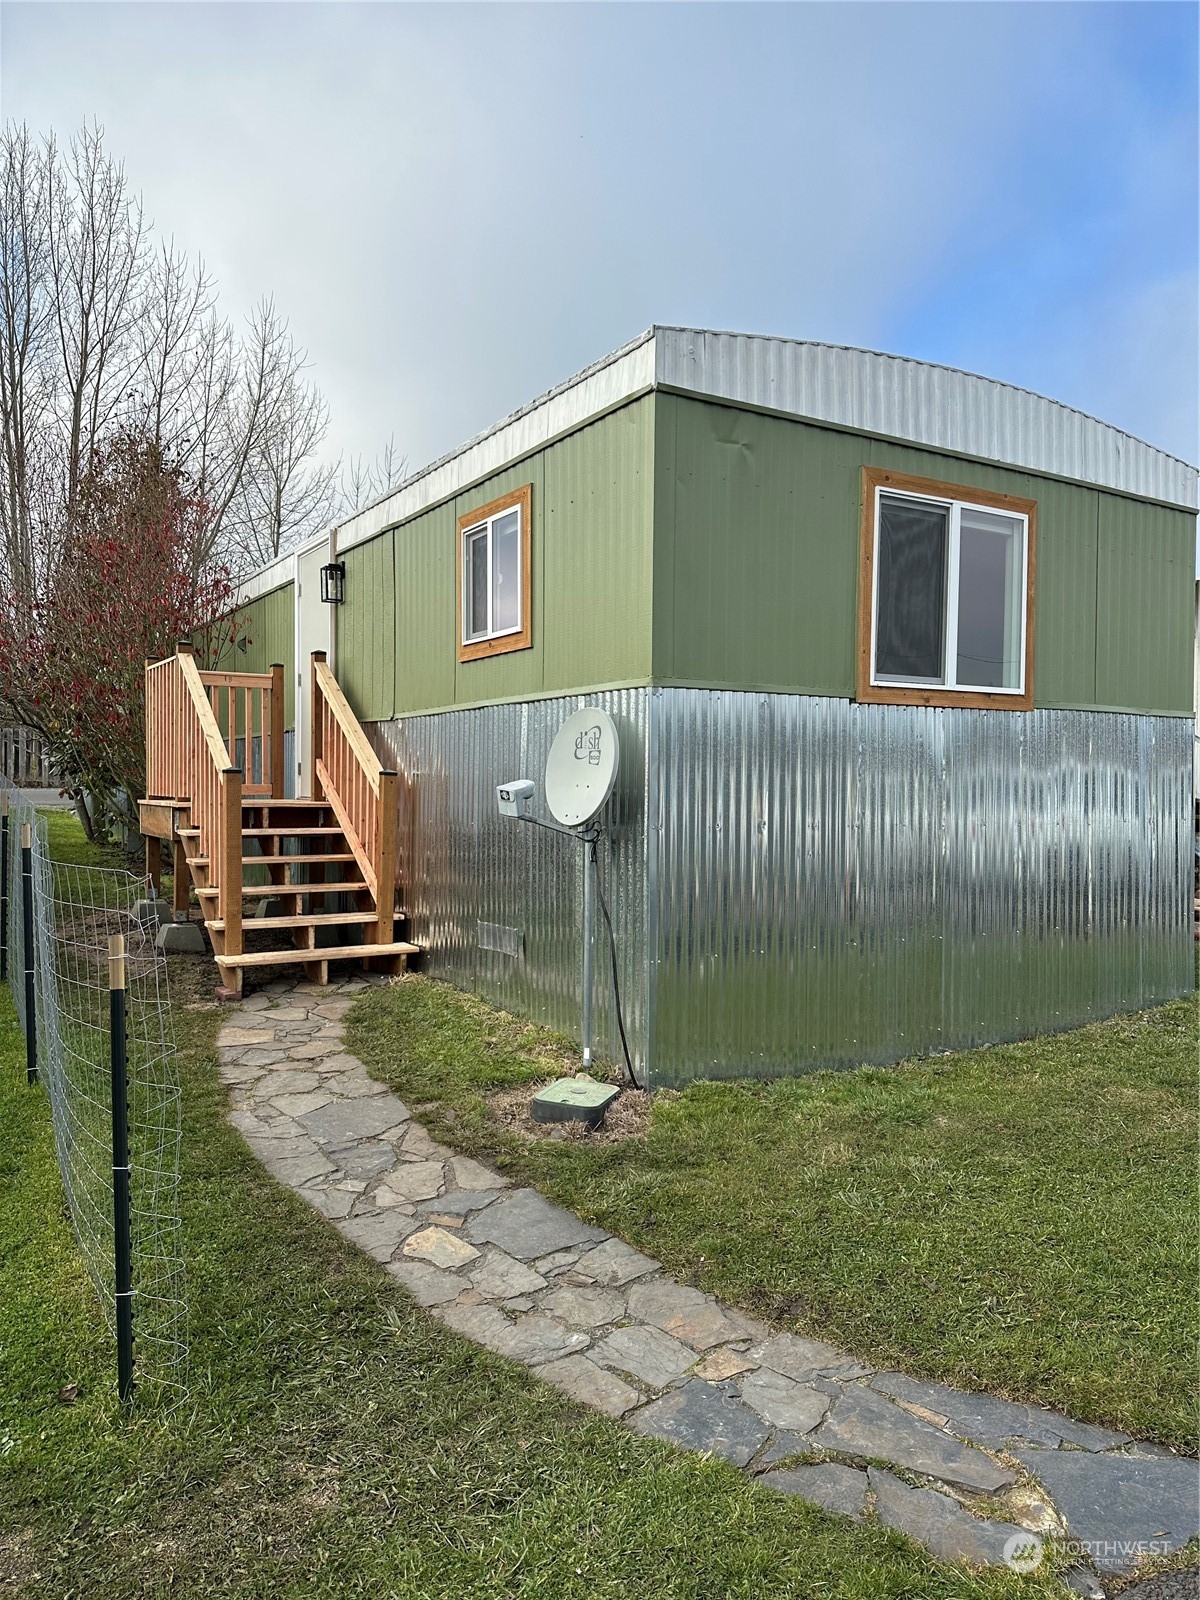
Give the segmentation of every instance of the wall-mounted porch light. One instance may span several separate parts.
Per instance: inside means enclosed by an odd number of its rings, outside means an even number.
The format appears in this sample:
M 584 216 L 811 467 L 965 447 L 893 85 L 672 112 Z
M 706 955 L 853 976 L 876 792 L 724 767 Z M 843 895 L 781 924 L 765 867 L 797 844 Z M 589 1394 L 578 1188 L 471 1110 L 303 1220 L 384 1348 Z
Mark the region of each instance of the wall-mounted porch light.
M 341 562 L 334 562 L 323 566 L 320 570 L 320 593 L 322 602 L 335 605 L 344 603 L 345 575 L 345 564 Z

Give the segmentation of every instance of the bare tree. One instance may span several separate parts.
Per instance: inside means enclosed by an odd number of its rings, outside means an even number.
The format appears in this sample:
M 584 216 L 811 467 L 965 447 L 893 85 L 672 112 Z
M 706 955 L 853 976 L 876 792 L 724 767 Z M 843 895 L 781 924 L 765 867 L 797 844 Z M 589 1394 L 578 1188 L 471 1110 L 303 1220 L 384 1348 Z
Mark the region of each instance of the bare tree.
M 337 508 L 337 464 L 322 464 L 316 456 L 328 429 L 328 406 L 296 367 L 289 373 L 263 423 L 255 454 L 243 479 L 238 505 L 238 544 L 264 564 L 330 524 Z
M 407 471 L 408 458 L 398 450 L 393 435 L 388 440 L 373 462 L 368 463 L 360 456 L 352 457 L 342 470 L 340 488 L 341 492 L 337 515 L 339 520 L 378 502 L 396 489 L 403 481 Z
M 119 426 L 149 440 L 189 475 L 208 514 L 195 559 L 202 566 L 220 560 L 237 573 L 270 558 L 336 517 L 345 500 L 337 482 L 341 466 L 321 461 L 329 411 L 304 370 L 307 362 L 271 298 L 258 303 L 240 334 L 218 310 L 212 276 L 169 240 L 155 241 L 122 166 L 106 153 L 99 127 L 84 128 L 61 153 L 52 137 L 37 141 L 24 126 L 5 129 L 0 148 L 0 519 L 4 558 L 20 592 L 32 598 L 45 583 L 65 539 L 90 456 Z M 367 474 L 359 486 L 363 494 L 382 481 Z
M 134 420 L 141 434 L 177 457 L 187 449 L 194 419 L 189 401 L 199 381 L 206 354 L 206 332 L 214 305 L 214 286 L 201 261 L 192 264 L 177 249 L 173 240 L 164 241 L 157 249 L 143 281 L 136 323 L 138 366 L 131 398 Z
M 34 479 L 45 450 L 39 450 L 53 393 L 47 357 L 52 331 L 52 300 L 49 269 L 49 202 L 47 165 L 26 128 L 5 129 L 0 144 L 0 447 L 3 453 L 3 497 L 0 514 L 4 558 L 24 594 L 33 591 L 35 558 L 34 507 L 37 496 Z
M 61 365 L 60 422 L 65 431 L 68 508 L 73 504 L 92 444 L 116 418 L 125 387 L 136 369 L 136 345 L 132 336 L 146 266 L 145 225 L 140 202 L 129 190 L 123 168 L 104 153 L 99 127 L 91 127 L 74 136 L 64 161 L 54 160 L 52 147 L 47 151 L 48 247 L 55 324 Z

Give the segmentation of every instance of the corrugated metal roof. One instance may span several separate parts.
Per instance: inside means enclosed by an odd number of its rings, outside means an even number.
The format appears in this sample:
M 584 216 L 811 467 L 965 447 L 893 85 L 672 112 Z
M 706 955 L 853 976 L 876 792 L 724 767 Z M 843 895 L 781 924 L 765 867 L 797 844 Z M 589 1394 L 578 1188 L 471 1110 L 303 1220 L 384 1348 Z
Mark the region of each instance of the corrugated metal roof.
M 1112 426 L 1031 391 L 955 369 L 872 351 L 784 339 L 681 328 L 655 328 L 656 384 L 1066 478 L 1192 508 L 1197 506 L 1197 468 Z
M 345 549 L 415 515 L 630 398 L 658 386 L 1087 483 L 1191 509 L 1198 507 L 1197 468 L 1112 426 L 1028 390 L 963 371 L 878 352 L 790 339 L 657 325 L 406 479 L 395 491 L 340 525 L 338 546 Z M 246 599 L 288 580 L 281 563 L 273 564 L 242 587 Z

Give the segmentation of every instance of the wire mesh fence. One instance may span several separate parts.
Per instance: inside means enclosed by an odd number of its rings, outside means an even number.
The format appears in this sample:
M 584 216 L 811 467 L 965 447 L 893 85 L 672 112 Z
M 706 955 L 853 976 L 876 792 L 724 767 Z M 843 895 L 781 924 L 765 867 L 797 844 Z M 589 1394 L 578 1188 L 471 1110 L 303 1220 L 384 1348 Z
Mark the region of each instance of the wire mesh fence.
M 145 890 L 139 877 L 123 870 L 66 864 L 51 859 L 44 822 L 9 790 L 9 910 L 20 904 L 22 826 L 29 825 L 33 918 L 34 988 L 38 1078 L 50 1100 L 57 1158 L 78 1249 L 109 1321 L 115 1328 L 113 1070 L 110 1025 L 110 938 L 123 935 L 132 1252 L 137 1381 L 160 1401 L 180 1395 L 186 1386 L 187 1352 L 186 1300 L 179 1200 L 182 1107 L 164 956 L 155 946 L 155 922 L 134 914 Z M 27 925 L 19 912 L 9 925 L 8 979 L 16 1001 L 21 984 Z M 17 1003 L 18 1017 L 28 1040 L 30 1021 L 25 1004 Z

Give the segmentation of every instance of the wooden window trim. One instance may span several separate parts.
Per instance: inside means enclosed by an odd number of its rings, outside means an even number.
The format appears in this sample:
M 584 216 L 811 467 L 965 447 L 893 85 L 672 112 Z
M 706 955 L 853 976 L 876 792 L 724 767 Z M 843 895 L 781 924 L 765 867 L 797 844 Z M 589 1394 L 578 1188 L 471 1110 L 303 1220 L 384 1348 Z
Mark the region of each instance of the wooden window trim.
M 864 466 L 862 473 L 859 576 L 857 698 L 862 703 L 1027 711 L 1033 708 L 1034 627 L 1035 617 L 1037 501 L 1011 495 Z M 881 488 L 901 493 L 911 493 L 1012 512 L 1027 517 L 1026 597 L 1024 690 L 1022 694 L 984 692 L 940 687 L 881 685 L 871 683 L 876 491 Z
M 464 663 L 530 648 L 532 644 L 532 554 L 531 523 L 532 482 L 516 490 L 469 511 L 456 520 L 456 636 L 458 644 L 457 661 Z M 471 642 L 464 641 L 463 584 L 463 546 L 465 531 L 514 507 L 520 507 L 522 580 L 521 613 L 522 626 L 519 631 Z

